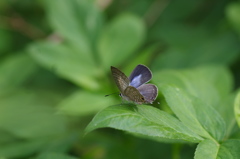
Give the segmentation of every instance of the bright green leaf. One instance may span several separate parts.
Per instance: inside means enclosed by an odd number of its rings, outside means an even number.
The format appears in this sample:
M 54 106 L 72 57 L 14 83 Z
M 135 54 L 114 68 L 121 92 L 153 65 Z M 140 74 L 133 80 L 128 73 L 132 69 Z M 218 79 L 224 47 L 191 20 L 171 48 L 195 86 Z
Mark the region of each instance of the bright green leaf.
M 191 131 L 185 126 L 175 118 L 167 113 L 153 107 L 144 105 L 135 106 L 129 105 L 125 106 L 118 105 L 120 106 L 112 106 L 105 109 L 98 113 L 93 119 L 87 127 L 85 132 L 89 132 L 98 128 L 109 127 L 117 129 L 124 130 L 137 135 L 142 135 L 148 138 L 150 137 L 156 140 L 165 141 L 169 141 L 173 140 L 176 141 L 178 140 L 183 141 L 194 142 L 198 142 L 203 139 Z
M 234 98 L 236 97 L 235 93 L 233 94 L 231 94 L 222 99 L 220 103 L 217 107 L 215 107 L 217 111 L 218 111 L 225 121 L 226 125 L 226 134 L 225 138 L 227 138 L 233 134 L 231 133 L 234 133 L 236 128 L 238 127 L 237 124 L 236 119 L 234 113 Z
M 240 157 L 240 152 L 239 154 L 240 146 L 240 140 L 228 140 L 224 142 L 223 142 L 220 147 L 218 154 L 217 159 L 239 159 Z
M 211 140 L 203 140 L 198 146 L 196 150 L 194 159 L 232 159 L 239 159 L 240 157 L 239 148 L 240 150 L 240 140 L 227 140 L 220 144 L 217 143 Z
M 165 85 L 161 85 L 159 88 L 160 90 L 163 94 L 168 104 L 172 110 L 183 123 L 187 126 L 193 131 L 199 135 L 209 139 L 213 138 L 217 140 L 221 140 L 225 134 L 225 123 L 224 121 L 218 113 L 218 112 L 214 110 L 214 108 L 203 102 L 199 99 L 195 97 L 188 94 L 181 89 L 175 86 Z
M 179 88 L 186 90 L 186 92 L 188 92 L 192 95 L 199 98 L 209 104 L 215 107 L 216 105 L 216 107 L 223 101 L 220 101 L 221 99 L 226 97 L 230 92 L 232 90 L 233 84 L 233 80 L 229 70 L 222 66 L 201 66 L 203 67 L 198 67 L 190 69 L 180 70 L 165 70 L 153 73 L 154 76 L 153 79 L 155 83 L 164 84 L 168 84 L 172 85 L 173 84 Z
M 112 65 L 117 66 L 122 63 L 138 48 L 139 48 L 144 39 L 145 29 L 143 22 L 139 18 L 134 16 L 130 14 L 123 14 L 123 15 L 116 17 L 105 29 L 102 33 L 98 44 L 98 49 L 102 62 L 105 66 L 106 70 L 110 66 Z
M 207 139 L 208 140 L 205 140 L 199 143 L 196 150 L 195 154 L 194 159 L 216 159 L 219 149 L 220 145 L 217 143 L 211 140 Z
M 234 108 L 235 117 L 240 128 L 240 91 L 239 91 L 235 99 Z
M 226 14 L 228 19 L 236 30 L 237 31 L 240 33 L 240 21 L 239 17 L 240 13 L 240 3 L 238 2 L 233 2 L 229 4 L 226 9 Z
M 106 107 L 109 103 L 118 103 L 118 101 L 111 97 L 105 97 L 104 94 L 100 94 L 92 93 L 84 91 L 77 91 L 74 93 L 66 98 L 60 103 L 59 108 L 60 111 L 70 115 L 88 115 L 96 112 L 101 110 Z

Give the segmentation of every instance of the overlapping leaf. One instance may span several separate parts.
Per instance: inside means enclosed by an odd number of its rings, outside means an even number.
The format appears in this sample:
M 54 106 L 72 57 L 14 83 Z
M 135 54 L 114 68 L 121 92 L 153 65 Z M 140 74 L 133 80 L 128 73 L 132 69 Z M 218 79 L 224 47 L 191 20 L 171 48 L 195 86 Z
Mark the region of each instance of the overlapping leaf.
M 210 159 L 236 159 L 240 158 L 239 147 L 240 149 L 240 140 L 227 140 L 220 144 L 215 142 L 211 140 L 203 140 L 198 146 L 195 153 L 194 159 L 201 159 L 205 158 Z
M 157 140 L 169 141 L 173 140 L 174 141 L 179 141 L 198 142 L 203 139 L 191 131 L 178 120 L 172 116 L 158 109 L 151 107 L 143 105 L 139 106 L 133 106 L 129 105 L 125 106 L 121 106 L 112 106 L 105 109 L 98 113 L 91 122 L 86 129 L 87 133 L 91 131 L 98 128 L 109 127 L 127 131 L 136 134 L 143 135 L 149 137 L 153 137 Z

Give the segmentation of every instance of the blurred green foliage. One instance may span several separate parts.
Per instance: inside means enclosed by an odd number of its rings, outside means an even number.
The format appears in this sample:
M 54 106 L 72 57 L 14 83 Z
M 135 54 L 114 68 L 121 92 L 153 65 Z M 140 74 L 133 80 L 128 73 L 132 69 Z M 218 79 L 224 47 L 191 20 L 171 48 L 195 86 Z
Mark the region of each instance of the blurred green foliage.
M 204 0 L 191 1 L 149 0 L 60 0 L 56 1 L 40 0 L 36 1 L 26 0 L 19 1 L 13 0 L 2 0 L 0 4 L 0 152 L 0 158 L 59 159 L 73 159 L 77 158 L 88 159 L 116 159 L 120 158 L 139 159 L 158 158 L 189 159 L 193 157 L 197 159 L 208 158 L 240 158 L 239 148 L 240 142 L 240 97 L 239 93 L 240 79 L 240 2 L 231 0 L 210 1 Z M 153 73 L 153 81 L 159 88 L 159 97 L 153 106 L 140 105 L 138 106 L 126 104 L 121 106 L 113 106 L 121 103 L 120 97 L 114 96 L 104 97 L 104 95 L 117 91 L 110 74 L 110 65 L 120 68 L 127 76 L 137 64 L 144 64 L 150 67 Z M 111 127 L 122 131 L 107 128 L 88 133 L 96 128 Z

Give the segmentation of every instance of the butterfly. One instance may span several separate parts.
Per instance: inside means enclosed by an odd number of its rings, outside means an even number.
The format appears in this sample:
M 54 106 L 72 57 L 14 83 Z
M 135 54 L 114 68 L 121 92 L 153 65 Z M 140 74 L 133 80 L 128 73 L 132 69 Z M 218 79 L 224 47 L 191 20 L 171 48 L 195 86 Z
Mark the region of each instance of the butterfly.
M 120 96 L 125 100 L 133 102 L 137 104 L 143 104 L 152 103 L 156 98 L 158 94 L 158 87 L 152 84 L 144 84 L 151 80 L 152 76 L 152 74 L 149 68 L 141 64 L 138 64 L 132 72 L 129 78 L 122 72 L 118 69 L 112 66 L 111 65 L 111 69 L 112 75 L 117 86 L 120 91 Z

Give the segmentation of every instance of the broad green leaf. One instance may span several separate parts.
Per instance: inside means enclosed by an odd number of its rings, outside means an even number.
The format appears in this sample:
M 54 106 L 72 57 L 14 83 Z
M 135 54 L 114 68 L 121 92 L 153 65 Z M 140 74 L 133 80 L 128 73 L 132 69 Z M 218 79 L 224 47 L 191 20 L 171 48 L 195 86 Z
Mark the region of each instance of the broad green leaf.
M 235 97 L 234 109 L 235 117 L 239 127 L 240 127 L 240 90 L 237 94 L 236 99 Z
M 240 140 L 228 140 L 224 142 L 223 142 L 220 147 L 218 154 L 217 159 L 239 159 L 240 157 L 240 152 L 239 154 L 240 146 Z
M 77 47 L 78 45 L 79 52 L 82 52 L 89 56 L 93 51 L 93 46 L 98 36 L 103 24 L 103 19 L 102 15 L 92 1 L 84 0 L 60 0 L 58 1 L 45 1 L 47 10 L 47 15 L 50 21 L 50 22 L 60 35 L 74 43 Z
M 67 154 L 58 153 L 52 152 L 48 152 L 50 153 L 45 153 L 41 154 L 37 157 L 34 159 L 79 159 L 79 158 L 67 155 Z
M 221 104 L 221 99 L 226 97 L 230 92 L 232 90 L 233 84 L 233 80 L 229 70 L 222 66 L 201 66 L 203 67 L 198 67 L 190 69 L 180 70 L 165 70 L 153 73 L 154 76 L 153 81 L 155 81 L 155 83 L 164 84 L 173 84 L 189 93 L 194 96 L 199 98 L 209 104 L 215 107 L 216 106 L 217 108 L 220 102 Z
M 42 137 L 52 135 L 57 135 L 66 132 L 66 120 L 64 116 L 56 114 L 53 108 L 42 104 L 40 100 L 39 96 L 33 94 L 33 92 L 23 91 L 15 94 L 1 94 L 0 99 L 0 129 L 18 137 L 27 138 L 31 138 Z
M 238 126 L 237 125 L 236 119 L 234 113 L 234 100 L 236 97 L 236 93 L 232 94 L 231 94 L 222 99 L 220 103 L 215 109 L 218 111 L 225 121 L 226 125 L 226 134 L 225 138 L 227 138 L 233 134 Z
M 96 67 L 93 63 L 92 59 L 89 59 L 88 55 L 78 51 L 75 47 L 68 45 L 61 44 L 61 45 L 53 43 L 48 42 L 43 42 L 41 43 L 36 43 L 32 45 L 31 45 L 29 49 L 30 53 L 35 60 L 45 67 L 51 70 L 56 72 L 59 76 L 63 77 L 75 83 L 80 86 L 85 87 L 85 88 L 95 90 L 100 88 L 99 83 L 93 78 L 98 75 L 101 74 L 101 70 Z
M 216 159 L 217 155 L 219 150 L 220 144 L 208 139 L 204 140 L 198 144 L 195 154 L 194 159 Z
M 240 21 L 239 17 L 240 13 L 240 2 L 233 2 L 229 4 L 226 9 L 226 14 L 228 19 L 231 23 L 234 29 L 235 28 L 236 30 L 236 32 L 237 30 L 239 34 L 240 32 Z
M 107 26 L 106 27 L 102 33 L 98 44 L 98 49 L 102 62 L 106 69 L 110 66 L 112 65 L 117 66 L 122 63 L 138 48 L 139 48 L 144 39 L 145 29 L 143 22 L 137 17 L 133 15 L 129 14 L 124 14 L 117 17 Z
M 7 89 L 13 88 L 20 85 L 21 84 L 25 81 L 35 72 L 37 68 L 37 64 L 26 54 L 22 53 L 18 53 L 1 60 L 0 67 L 0 91 L 9 90 Z
M 225 123 L 224 121 L 217 111 L 212 107 L 202 101 L 198 98 L 190 95 L 185 92 L 181 89 L 175 86 L 167 85 L 160 85 L 159 88 L 160 90 L 163 94 L 168 104 L 172 110 L 176 115 L 186 126 L 199 135 L 206 138 L 210 139 L 214 138 L 216 140 L 221 140 L 225 134 Z
M 240 140 L 227 140 L 220 144 L 215 142 L 211 140 L 203 140 L 198 146 L 195 153 L 194 159 L 232 159 L 239 159 L 240 157 L 239 148 L 240 150 Z
M 118 103 L 118 101 L 111 97 L 107 97 L 106 98 L 104 94 L 100 94 L 83 91 L 76 91 L 71 95 L 63 100 L 60 104 L 59 107 L 59 111 L 71 115 L 81 116 L 82 115 L 88 115 L 99 111 L 106 107 L 109 103 Z
M 89 132 L 93 130 L 98 128 L 109 127 L 117 129 L 122 130 L 138 135 L 146 136 L 146 138 L 152 138 L 157 141 L 179 141 L 198 142 L 203 139 L 191 131 L 178 120 L 172 116 L 156 108 L 150 106 L 142 105 L 137 106 L 129 105 L 126 106 L 122 105 L 118 106 L 111 106 L 101 111 L 97 114 L 86 128 L 86 132 Z

